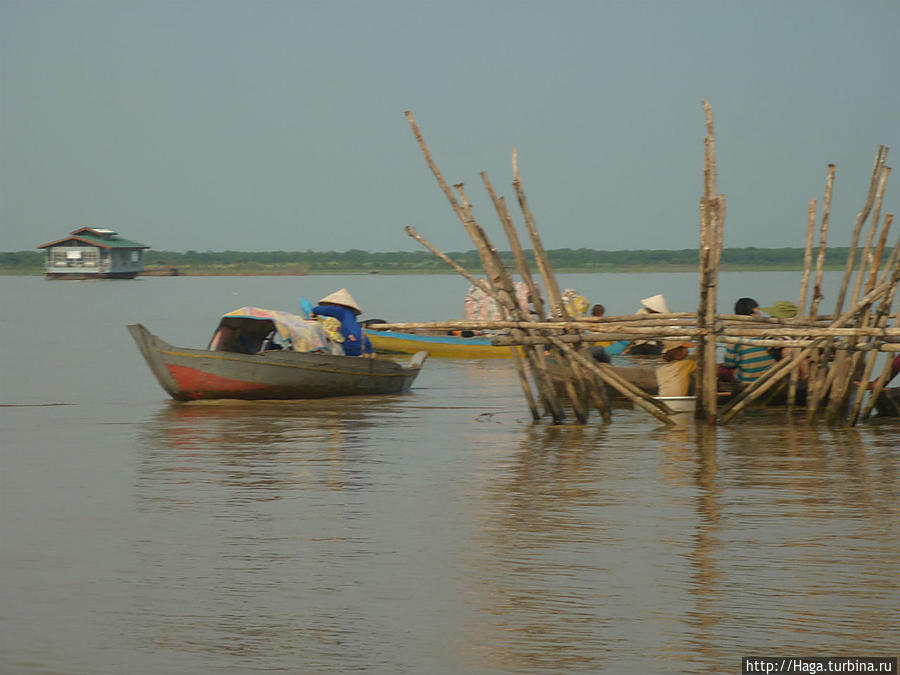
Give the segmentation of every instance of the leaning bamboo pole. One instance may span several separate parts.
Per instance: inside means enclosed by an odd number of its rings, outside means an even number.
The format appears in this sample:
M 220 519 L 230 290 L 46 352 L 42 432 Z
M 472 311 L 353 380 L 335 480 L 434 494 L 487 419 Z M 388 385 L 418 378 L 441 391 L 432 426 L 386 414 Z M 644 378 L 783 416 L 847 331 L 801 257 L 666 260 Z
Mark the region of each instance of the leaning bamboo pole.
M 803 272 L 801 280 L 801 285 L 797 305 L 801 314 L 806 306 L 806 302 L 812 261 L 812 250 L 815 234 L 815 226 L 817 207 L 817 202 L 815 198 L 810 201 L 808 209 L 807 231 L 805 243 Z M 787 402 L 788 410 L 792 410 L 796 400 L 796 396 L 799 379 L 799 368 L 792 371 L 790 376 L 788 398 Z M 798 359 L 798 353 L 792 351 L 791 358 Z
M 494 205 L 511 247 L 514 260 L 522 278 L 529 290 L 534 310 L 538 317 L 544 318 L 545 314 L 543 306 L 543 299 L 531 273 L 525 253 L 523 249 L 511 215 L 503 197 L 497 195 L 487 174 L 484 170 L 480 175 L 487 191 Z
M 499 271 L 494 265 L 489 252 L 487 251 L 479 234 L 479 228 L 471 215 L 471 210 L 463 209 L 454 196 L 438 168 L 410 111 L 406 111 L 405 115 L 428 166 L 451 205 L 454 211 L 476 246 L 485 272 L 492 276 L 491 282 L 496 287 Z M 540 350 L 532 350 L 526 352 L 539 392 L 555 422 L 560 423 L 564 418 L 564 413 L 549 376 Z M 499 296 L 510 308 L 519 307 L 514 297 L 505 297 L 510 294 L 500 291 Z
M 851 241 L 844 273 L 834 312 L 835 316 L 839 315 L 843 307 L 852 273 L 855 267 L 860 235 L 863 227 L 874 205 L 888 149 L 884 146 L 879 146 L 874 165 L 866 200 L 862 209 L 857 215 L 851 237 Z M 813 392 L 812 404 L 808 409 L 808 415 L 814 415 L 820 403 L 827 395 L 826 417 L 833 421 L 839 410 L 844 391 L 843 383 L 852 376 L 848 355 L 844 352 L 837 355 L 829 368 L 819 373 Z M 823 359 L 831 359 L 833 351 L 833 344 L 831 340 L 825 342 Z
M 856 399 L 850 411 L 848 422 L 850 426 L 855 425 L 858 419 L 864 396 L 878 353 L 874 350 L 866 360 L 866 363 L 859 381 L 856 394 Z M 895 264 L 895 270 L 892 278 L 894 285 L 884 298 L 873 320 L 874 325 L 878 327 L 886 325 L 897 290 L 897 284 L 900 280 L 900 265 Z M 863 356 L 860 352 L 855 352 L 854 356 L 857 360 Z M 900 241 L 898 241 L 896 250 L 900 248 Z M 874 342 L 874 338 L 869 340 Z
M 835 164 L 829 164 L 826 180 L 824 196 L 822 217 L 820 226 L 819 247 L 816 263 L 816 270 L 813 291 L 808 316 L 814 320 L 818 317 L 818 306 L 823 297 L 822 287 L 830 218 L 831 205 L 836 168 Z M 814 413 L 817 402 L 817 392 L 819 380 L 821 355 L 818 351 L 814 351 L 809 359 L 809 369 L 807 377 L 807 415 L 811 418 Z

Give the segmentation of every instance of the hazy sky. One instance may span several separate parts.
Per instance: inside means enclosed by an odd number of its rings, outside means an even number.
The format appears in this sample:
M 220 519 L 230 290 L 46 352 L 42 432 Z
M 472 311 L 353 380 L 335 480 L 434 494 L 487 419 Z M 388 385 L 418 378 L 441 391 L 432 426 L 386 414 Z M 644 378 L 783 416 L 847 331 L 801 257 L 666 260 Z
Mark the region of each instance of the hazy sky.
M 720 190 L 727 196 L 726 246 L 803 246 L 809 199 L 822 198 L 828 162 L 837 164 L 830 242 L 844 246 L 865 196 L 878 144 L 900 154 L 900 2 L 893 0 L 616 1 L 602 0 L 311 1 L 307 0 L 0 0 L 0 251 L 32 249 L 84 225 L 104 226 L 161 250 L 418 250 L 403 228 L 410 224 L 445 252 L 473 248 L 424 162 L 403 113 L 411 109 L 447 182 L 465 182 L 475 213 L 500 249 L 508 249 L 478 173 L 487 171 L 496 189 L 513 204 L 511 148 L 517 146 L 521 176 L 547 248 L 693 248 L 697 245 L 704 134 L 703 99 L 710 101 L 716 116 Z M 895 175 L 884 209 L 896 213 L 900 199 Z

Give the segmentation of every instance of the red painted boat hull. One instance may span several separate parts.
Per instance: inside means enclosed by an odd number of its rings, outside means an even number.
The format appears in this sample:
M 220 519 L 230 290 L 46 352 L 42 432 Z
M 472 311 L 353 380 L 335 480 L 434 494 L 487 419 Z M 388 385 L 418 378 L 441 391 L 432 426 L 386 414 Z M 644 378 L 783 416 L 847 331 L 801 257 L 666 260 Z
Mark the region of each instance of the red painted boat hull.
M 151 333 L 141 324 L 134 324 L 127 327 L 150 368 L 165 391 L 176 400 L 233 399 L 254 400 L 277 399 L 304 399 L 356 395 L 390 394 L 408 391 L 418 374 L 427 355 L 423 352 L 414 356 L 407 364 L 380 358 L 364 358 L 286 351 L 276 351 L 248 354 L 174 347 Z

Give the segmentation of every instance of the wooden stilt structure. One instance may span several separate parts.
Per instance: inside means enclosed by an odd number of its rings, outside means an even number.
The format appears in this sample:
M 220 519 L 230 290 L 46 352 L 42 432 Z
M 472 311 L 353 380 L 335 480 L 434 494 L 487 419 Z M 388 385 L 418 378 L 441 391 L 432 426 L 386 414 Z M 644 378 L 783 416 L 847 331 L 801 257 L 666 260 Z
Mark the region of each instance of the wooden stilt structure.
M 450 187 L 439 172 L 411 112 L 405 114 L 428 166 L 477 249 L 486 279 L 477 277 L 446 256 L 409 226 L 407 233 L 493 299 L 503 311 L 502 320 L 379 324 L 377 328 L 399 330 L 413 329 L 503 331 L 492 338 L 492 344 L 509 346 L 527 404 L 536 423 L 546 414 L 557 425 L 567 420 L 566 405 L 578 423 L 585 424 L 593 407 L 608 424 L 612 417 L 605 393 L 609 387 L 667 425 L 675 423 L 668 405 L 625 380 L 614 369 L 593 360 L 588 348 L 594 342 L 627 339 L 674 339 L 697 342 L 696 417 L 708 423 L 728 423 L 755 401 L 779 388 L 787 387 L 788 410 L 794 404 L 802 378 L 798 374 L 808 365 L 806 415 L 812 421 L 823 404 L 827 422 L 853 424 L 870 416 L 874 401 L 888 380 L 890 363 L 874 384 L 867 405 L 863 405 L 878 353 L 900 353 L 900 308 L 891 314 L 900 278 L 900 240 L 884 269 L 881 265 L 893 214 L 886 214 L 879 234 L 879 221 L 890 168 L 886 166 L 887 147 L 878 147 L 867 199 L 854 224 L 851 246 L 834 312 L 828 319 L 819 315 L 836 166 L 828 166 L 819 234 L 818 253 L 814 256 L 818 199 L 809 201 L 803 270 L 798 299 L 799 315 L 791 320 L 717 313 L 718 276 L 723 246 L 726 197 L 718 192 L 715 133 L 711 105 L 703 101 L 705 121 L 703 192 L 699 204 L 700 233 L 698 262 L 699 294 L 698 312 L 601 317 L 576 317 L 569 314 L 550 264 L 525 192 L 514 147 L 512 182 L 545 296 L 533 275 L 505 198 L 497 194 L 485 171 L 480 174 L 512 251 L 515 269 L 528 287 L 532 302 L 531 310 L 517 304 L 511 272 L 474 216 L 462 182 Z M 717 348 L 730 344 L 781 347 L 787 355 L 719 410 Z M 861 251 L 858 244 L 870 213 L 874 216 Z M 850 290 L 850 309 L 842 311 Z

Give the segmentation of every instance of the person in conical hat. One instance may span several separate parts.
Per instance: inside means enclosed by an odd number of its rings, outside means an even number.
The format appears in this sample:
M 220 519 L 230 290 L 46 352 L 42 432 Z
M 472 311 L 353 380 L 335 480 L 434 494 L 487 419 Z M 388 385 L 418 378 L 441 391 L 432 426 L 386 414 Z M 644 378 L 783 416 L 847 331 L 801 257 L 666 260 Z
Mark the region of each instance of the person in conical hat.
M 631 341 L 624 352 L 631 355 L 658 355 L 662 353 L 662 343 L 658 340 L 644 340 L 636 339 Z M 640 300 L 642 307 L 637 310 L 636 314 L 671 313 L 662 294 L 659 294 Z
M 360 315 L 362 311 L 347 289 L 343 288 L 326 296 L 319 301 L 319 305 L 327 304 L 343 306 L 353 310 L 356 315 Z
M 347 290 L 343 288 L 322 298 L 317 306 L 312 309 L 312 318 L 319 316 L 332 317 L 340 321 L 341 326 L 340 331 L 344 339 L 342 344 L 345 355 L 350 356 L 368 355 L 373 353 L 372 345 L 356 318 L 362 311 L 359 306 Z
M 661 293 L 650 297 L 645 298 L 640 301 L 643 307 L 637 313 L 670 313 L 670 311 L 663 295 Z

